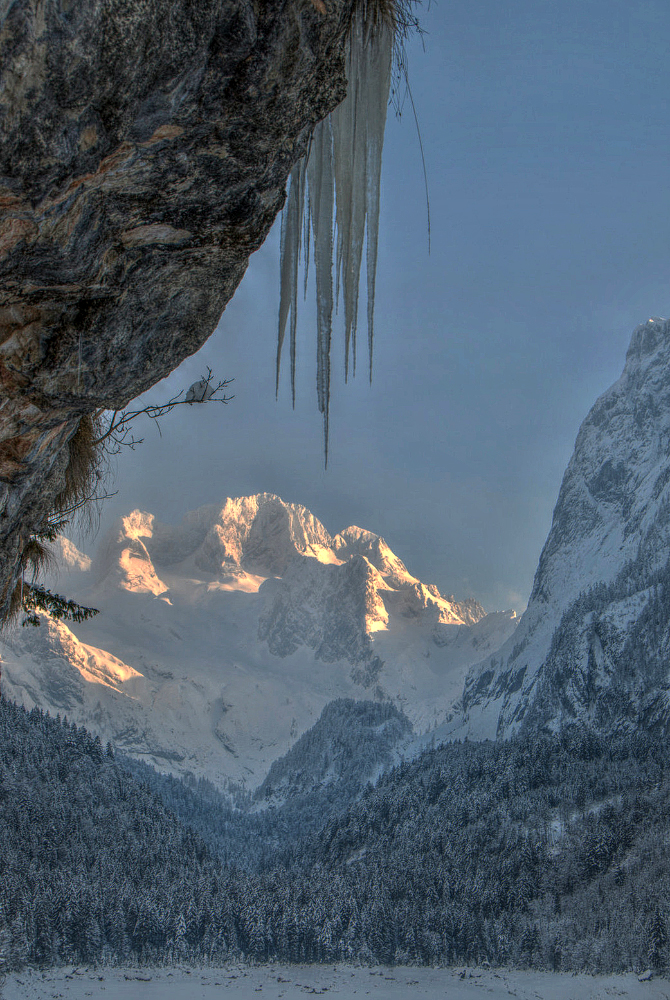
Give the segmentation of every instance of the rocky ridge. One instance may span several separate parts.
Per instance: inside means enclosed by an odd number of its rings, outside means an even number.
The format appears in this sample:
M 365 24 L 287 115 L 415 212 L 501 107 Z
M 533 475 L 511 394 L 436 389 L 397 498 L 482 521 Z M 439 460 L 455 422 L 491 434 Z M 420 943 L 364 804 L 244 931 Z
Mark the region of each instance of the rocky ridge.
M 467 668 L 486 652 L 495 650 L 517 625 L 514 612 L 486 613 L 475 601 L 452 601 L 414 577 L 381 537 L 353 526 L 333 537 L 307 509 L 268 493 L 203 507 L 186 515 L 180 525 L 162 525 L 150 513 L 135 511 L 118 521 L 89 565 L 65 545 L 72 571 L 59 585 L 78 599 L 102 609 L 95 619 L 71 627 L 48 619 L 40 629 L 17 628 L 3 645 L 3 692 L 29 706 L 36 704 L 94 728 L 124 751 L 180 773 L 204 774 L 219 784 L 226 778 L 257 784 L 267 768 L 314 722 L 327 703 L 340 697 L 394 702 L 420 731 L 432 726 L 459 696 Z
M 670 715 L 670 468 L 670 321 L 653 318 L 634 331 L 621 378 L 598 399 L 582 425 L 562 483 L 550 532 L 540 559 L 529 604 L 516 632 L 497 653 L 472 668 L 451 729 L 478 737 L 497 737 L 579 721 L 606 728 L 626 726 L 667 726 Z

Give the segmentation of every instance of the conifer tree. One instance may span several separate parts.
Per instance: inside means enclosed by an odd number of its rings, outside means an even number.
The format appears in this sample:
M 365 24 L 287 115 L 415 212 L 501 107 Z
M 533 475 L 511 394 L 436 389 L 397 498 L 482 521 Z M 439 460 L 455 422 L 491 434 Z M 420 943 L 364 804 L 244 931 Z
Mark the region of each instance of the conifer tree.
M 660 971 L 666 968 L 667 962 L 667 957 L 668 935 L 666 922 L 659 906 L 657 906 L 654 911 L 648 929 L 648 956 L 650 965 L 655 971 Z

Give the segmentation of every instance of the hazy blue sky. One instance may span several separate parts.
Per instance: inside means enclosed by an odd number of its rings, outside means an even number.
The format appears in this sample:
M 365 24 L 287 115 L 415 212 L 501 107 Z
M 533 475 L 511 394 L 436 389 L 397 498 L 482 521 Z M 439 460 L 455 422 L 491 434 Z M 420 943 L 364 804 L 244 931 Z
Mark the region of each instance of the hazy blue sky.
M 309 507 L 332 533 L 353 522 L 382 534 L 414 573 L 448 593 L 478 597 L 488 609 L 525 606 L 563 472 L 581 421 L 597 396 L 620 375 L 632 328 L 649 317 L 670 313 L 670 59 L 670 4 L 665 0 L 435 0 L 421 12 L 425 41 L 410 46 L 410 76 L 425 146 L 432 212 L 432 254 L 427 254 L 423 183 L 418 145 L 410 115 L 389 119 L 384 157 L 380 256 L 377 287 L 375 372 L 371 388 L 364 371 L 344 387 L 340 341 L 335 349 L 330 468 L 323 470 L 321 421 L 316 409 L 313 313 L 307 304 L 300 320 L 298 402 L 293 412 L 287 382 L 274 402 L 274 364 L 278 278 L 278 227 L 253 259 L 245 279 L 207 346 L 146 399 L 156 399 L 195 379 L 208 363 L 222 376 L 234 378 L 235 401 L 227 407 L 186 407 L 165 420 L 162 440 L 149 425 L 144 446 L 118 460 L 117 497 L 108 504 L 107 516 L 140 506 L 169 521 L 191 508 L 232 496 L 268 490 Z

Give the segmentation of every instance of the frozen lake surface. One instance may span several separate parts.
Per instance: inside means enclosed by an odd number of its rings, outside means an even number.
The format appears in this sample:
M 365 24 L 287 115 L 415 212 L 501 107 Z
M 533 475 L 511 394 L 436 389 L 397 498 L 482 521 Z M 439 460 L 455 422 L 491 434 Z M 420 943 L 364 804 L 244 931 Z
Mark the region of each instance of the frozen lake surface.
M 670 1000 L 670 981 L 661 977 L 641 982 L 635 974 L 598 976 L 478 969 L 436 969 L 401 967 L 389 969 L 336 966 L 284 966 L 274 964 L 250 968 L 243 966 L 201 969 L 171 968 L 149 969 L 125 968 L 65 968 L 43 972 L 31 970 L 8 977 L 0 991 L 3 1000 L 83 1000 L 90 997 L 102 1000 L 212 1000 L 223 996 L 240 1000 L 295 1000 L 310 995 L 327 995 L 340 1000 L 364 1000 L 462 1000 L 507 1000 L 510 996 L 522 1000 L 614 1000 L 619 997 L 640 1000 Z

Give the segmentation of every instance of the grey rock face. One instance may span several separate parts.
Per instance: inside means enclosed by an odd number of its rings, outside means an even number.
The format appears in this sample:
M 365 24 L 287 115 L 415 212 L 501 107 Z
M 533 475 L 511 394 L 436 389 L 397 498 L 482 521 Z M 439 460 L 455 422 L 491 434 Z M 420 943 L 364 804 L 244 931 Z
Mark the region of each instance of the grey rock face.
M 670 367 L 670 321 L 652 319 L 634 331 L 622 377 L 596 402 L 579 431 L 574 453 L 565 474 L 554 513 L 552 527 L 541 556 L 529 605 L 514 636 L 492 657 L 472 669 L 466 684 L 461 706 L 466 724 L 474 734 L 504 736 L 523 729 L 558 726 L 579 719 L 601 726 L 666 724 L 670 716 Z
M 61 0 L 4 0 L 0 5 L 0 542 L 0 613 L 7 598 L 24 538 L 39 525 L 63 479 L 63 448 L 83 415 L 103 407 L 118 408 L 168 374 L 209 337 L 245 271 L 250 254 L 260 246 L 283 202 L 286 179 L 312 128 L 345 96 L 343 51 L 351 4 L 333 0 L 325 16 L 304 0 L 258 4 L 247 0 L 93 0 L 79 5 Z
M 314 559 L 295 559 L 281 580 L 272 579 L 265 582 L 260 592 L 267 603 L 259 623 L 259 638 L 266 640 L 273 655 L 288 656 L 304 644 L 314 649 L 317 658 L 327 662 L 348 658 L 353 664 L 365 664 L 365 674 L 358 681 L 368 688 L 378 675 L 383 663 L 373 653 L 368 629 L 370 620 L 378 614 L 379 575 L 363 556 L 355 555 L 341 566 L 325 565 Z

